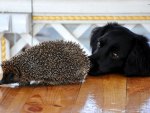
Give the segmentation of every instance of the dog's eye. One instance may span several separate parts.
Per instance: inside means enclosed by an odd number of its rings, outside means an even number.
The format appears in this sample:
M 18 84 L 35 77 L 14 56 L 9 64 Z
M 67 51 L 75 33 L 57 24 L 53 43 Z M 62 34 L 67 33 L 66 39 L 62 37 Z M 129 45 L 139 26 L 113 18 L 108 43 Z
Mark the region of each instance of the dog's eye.
M 119 57 L 119 56 L 117 52 L 112 52 L 111 55 L 113 59 L 118 59 Z
M 104 46 L 104 42 L 102 41 L 98 41 L 97 43 L 97 47 L 103 47 Z
M 100 41 L 97 42 L 97 47 L 100 47 L 101 45 Z

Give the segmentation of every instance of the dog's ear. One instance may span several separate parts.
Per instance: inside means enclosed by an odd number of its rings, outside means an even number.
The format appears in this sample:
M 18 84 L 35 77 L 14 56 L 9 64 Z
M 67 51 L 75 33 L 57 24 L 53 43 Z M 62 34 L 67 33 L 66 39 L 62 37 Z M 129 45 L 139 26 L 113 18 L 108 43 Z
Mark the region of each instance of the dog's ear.
M 109 27 L 107 24 L 106 26 L 102 27 L 97 27 L 92 30 L 91 35 L 90 41 L 90 45 L 92 49 L 92 53 L 97 49 L 97 45 L 98 39 L 102 36 L 108 31 Z
M 120 28 L 120 25 L 117 23 L 109 23 L 104 26 L 102 27 L 97 27 L 92 30 L 91 35 L 90 41 L 90 45 L 92 49 L 92 53 L 96 50 L 97 46 L 97 42 L 99 38 L 109 31 L 110 31 L 117 27 Z
M 137 37 L 132 41 L 134 41 L 133 48 L 131 50 L 125 63 L 124 72 L 126 75 L 131 76 L 148 76 L 149 73 L 150 75 L 150 48 L 148 42 L 148 40 L 143 36 L 138 35 L 138 37 Z
M 91 33 L 90 44 L 90 45 L 92 49 L 92 53 L 96 50 L 97 46 L 97 42 L 99 37 L 102 36 L 103 32 L 102 34 L 103 29 L 102 31 L 103 27 L 97 27 L 93 29 Z

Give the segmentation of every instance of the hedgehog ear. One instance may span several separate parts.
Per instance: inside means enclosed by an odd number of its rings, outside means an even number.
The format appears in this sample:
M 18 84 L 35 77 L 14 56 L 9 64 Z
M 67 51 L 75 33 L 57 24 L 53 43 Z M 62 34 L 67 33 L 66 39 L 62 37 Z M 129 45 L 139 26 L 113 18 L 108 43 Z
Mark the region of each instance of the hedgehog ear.
M 9 61 L 3 61 L 1 65 L 2 66 L 6 65 L 8 62 Z
M 8 65 L 9 67 L 9 61 L 3 61 L 1 65 L 3 71 L 5 71 L 5 69 Z
M 136 38 L 133 46 L 133 48 L 129 54 L 127 59 L 125 63 L 124 71 L 126 75 L 130 76 L 134 76 L 134 75 L 136 76 L 141 75 L 148 74 L 148 70 L 150 72 L 149 56 L 150 56 L 149 53 L 150 55 L 150 49 L 148 44 L 148 40 L 145 37 L 141 36 L 137 39 Z

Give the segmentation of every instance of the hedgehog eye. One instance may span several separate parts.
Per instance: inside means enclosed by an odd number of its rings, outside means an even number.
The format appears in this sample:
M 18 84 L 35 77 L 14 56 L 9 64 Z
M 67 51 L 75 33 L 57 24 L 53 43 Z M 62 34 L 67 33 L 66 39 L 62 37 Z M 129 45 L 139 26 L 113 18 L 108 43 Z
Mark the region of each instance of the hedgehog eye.
M 5 73 L 4 72 L 3 77 L 1 81 L 1 84 L 8 84 L 13 82 L 14 75 L 12 74 L 14 73 Z
M 8 81 L 13 82 L 14 78 L 14 74 L 13 73 L 9 73 L 7 77 L 8 79 Z

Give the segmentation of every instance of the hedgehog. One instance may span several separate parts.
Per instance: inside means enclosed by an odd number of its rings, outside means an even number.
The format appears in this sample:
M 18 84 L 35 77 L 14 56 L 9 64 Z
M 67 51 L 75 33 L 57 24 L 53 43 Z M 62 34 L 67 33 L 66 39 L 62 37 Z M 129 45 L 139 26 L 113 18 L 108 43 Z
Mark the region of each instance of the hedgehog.
M 56 85 L 73 84 L 77 84 L 82 83 L 85 79 L 89 70 L 90 66 L 90 62 L 88 57 L 78 44 L 72 42 L 68 42 L 60 40 L 61 41 L 54 41 L 44 42 L 38 45 L 34 46 L 29 49 L 26 50 L 22 53 L 13 57 L 9 60 L 5 61 L 2 62 L 3 77 L 1 81 L 0 82 L 1 85 L 8 84 L 13 84 L 11 83 L 18 84 L 15 86 L 20 86 L 51 85 Z

